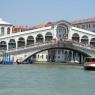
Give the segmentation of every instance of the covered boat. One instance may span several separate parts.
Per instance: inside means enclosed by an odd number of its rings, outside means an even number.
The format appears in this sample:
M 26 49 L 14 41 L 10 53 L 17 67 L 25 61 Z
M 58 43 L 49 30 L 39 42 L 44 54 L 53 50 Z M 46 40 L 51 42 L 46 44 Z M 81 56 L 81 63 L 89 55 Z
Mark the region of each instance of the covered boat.
M 86 57 L 84 61 L 84 69 L 87 70 L 95 70 L 95 58 L 93 57 Z

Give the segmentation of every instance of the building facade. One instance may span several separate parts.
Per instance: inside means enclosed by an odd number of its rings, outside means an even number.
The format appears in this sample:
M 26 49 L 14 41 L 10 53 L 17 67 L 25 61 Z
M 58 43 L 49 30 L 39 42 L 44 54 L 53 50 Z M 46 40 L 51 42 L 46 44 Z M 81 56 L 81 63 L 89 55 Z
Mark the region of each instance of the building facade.
M 95 32 L 95 16 L 94 18 L 90 18 L 86 19 L 76 20 L 71 22 L 74 26 L 80 28 L 94 32 Z

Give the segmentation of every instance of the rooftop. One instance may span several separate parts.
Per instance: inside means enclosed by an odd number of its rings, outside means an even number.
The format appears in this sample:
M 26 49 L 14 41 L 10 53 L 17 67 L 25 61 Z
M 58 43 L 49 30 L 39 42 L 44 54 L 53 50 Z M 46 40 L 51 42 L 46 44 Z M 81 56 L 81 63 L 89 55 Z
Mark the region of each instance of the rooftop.
M 45 24 L 41 24 L 30 26 L 14 26 L 12 30 L 14 34 L 15 33 L 20 31 L 24 31 L 37 29 L 47 27 L 52 26 L 54 24 L 51 22 L 49 22 Z
M 11 25 L 11 23 L 4 21 L 1 17 L 0 19 L 0 25 Z
M 83 19 L 72 21 L 71 22 L 72 24 L 76 24 L 85 23 L 91 22 L 95 22 L 95 17 L 91 18 Z

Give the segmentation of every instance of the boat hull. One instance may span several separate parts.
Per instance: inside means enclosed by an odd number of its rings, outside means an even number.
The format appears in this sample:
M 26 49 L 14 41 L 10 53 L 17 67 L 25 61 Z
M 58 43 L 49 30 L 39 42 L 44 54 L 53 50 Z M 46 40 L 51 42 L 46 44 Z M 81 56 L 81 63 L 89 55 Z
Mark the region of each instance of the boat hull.
M 95 70 L 95 64 L 85 64 L 84 67 L 85 70 Z

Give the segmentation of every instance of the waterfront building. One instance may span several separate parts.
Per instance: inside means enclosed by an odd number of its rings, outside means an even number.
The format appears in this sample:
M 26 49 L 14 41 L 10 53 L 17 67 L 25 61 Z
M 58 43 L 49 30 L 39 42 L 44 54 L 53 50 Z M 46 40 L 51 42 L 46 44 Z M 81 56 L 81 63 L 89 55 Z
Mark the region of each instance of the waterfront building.
M 22 59 L 32 54 L 30 53 L 34 51 L 34 53 L 33 59 L 32 57 L 31 59 L 37 62 L 71 62 L 82 63 L 83 61 L 84 55 L 76 50 L 75 51 L 71 49 L 65 48 L 60 48 L 48 49 L 48 45 L 47 48 L 47 49 L 43 51 L 44 50 L 37 51 L 35 54 L 35 50 L 40 48 L 41 45 L 45 46 L 47 44 L 51 42 L 56 43 L 56 42 L 59 43 L 62 41 L 66 41 L 66 40 L 74 42 L 79 44 L 80 45 L 84 45 L 87 47 L 91 47 L 95 48 L 95 33 L 94 33 L 91 31 L 89 31 L 75 27 L 69 22 L 64 20 L 62 20 L 55 22 L 49 22 L 45 24 L 41 24 L 32 26 L 15 26 L 7 22 L 0 19 L 0 50 L 1 52 L 4 51 L 12 53 L 14 56 L 14 61 L 16 61 L 18 59 Z M 65 43 L 67 44 L 71 46 L 70 43 Z M 27 52 L 26 50 L 27 48 Z
M 83 19 L 72 21 L 71 23 L 76 27 L 80 28 L 91 31 L 95 32 L 95 17 L 91 18 Z

